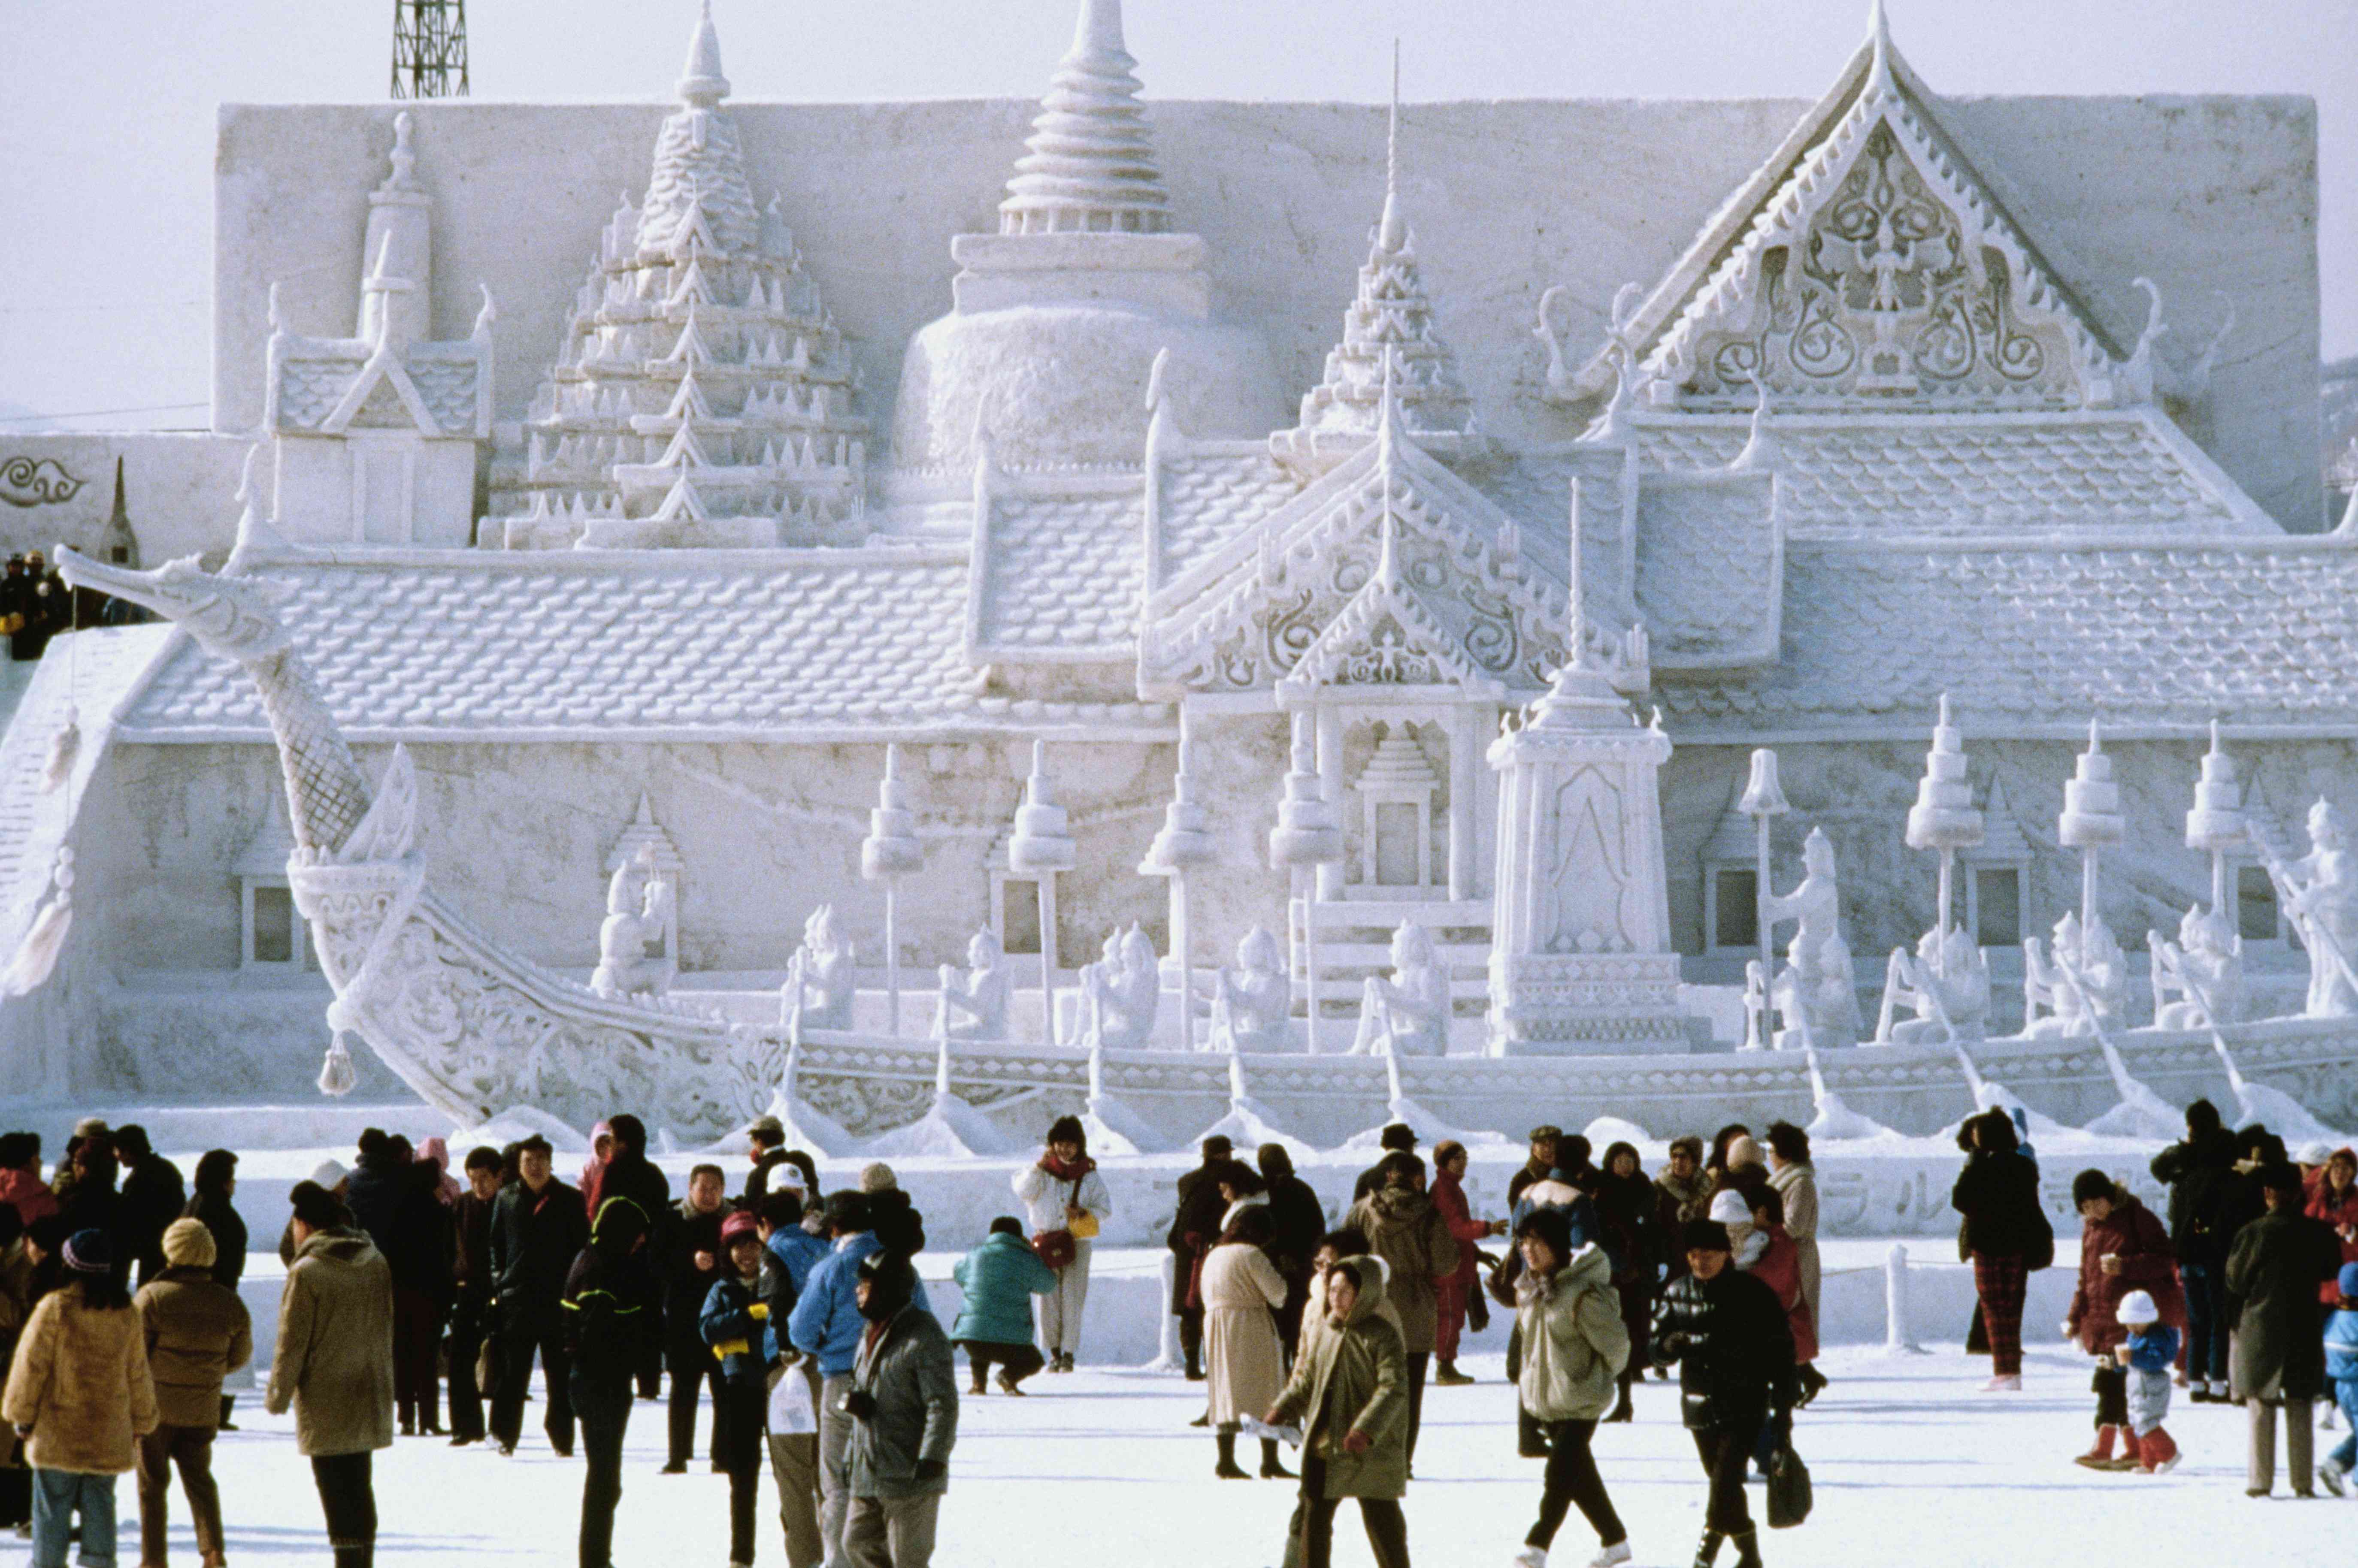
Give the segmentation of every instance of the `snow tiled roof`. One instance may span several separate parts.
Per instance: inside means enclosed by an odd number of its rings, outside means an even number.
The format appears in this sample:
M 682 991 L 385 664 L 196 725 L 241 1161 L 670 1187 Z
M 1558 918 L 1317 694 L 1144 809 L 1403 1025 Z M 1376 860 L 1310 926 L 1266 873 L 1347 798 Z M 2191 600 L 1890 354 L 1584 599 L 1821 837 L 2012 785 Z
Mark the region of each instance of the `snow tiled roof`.
M 2068 733 L 2099 713 L 2109 729 L 2147 727 L 2193 733 L 2223 713 L 2239 728 L 2306 733 L 2358 734 L 2358 542 L 2337 537 L 2257 544 L 2179 540 L 2023 547 L 1798 544 L 1789 547 L 1781 659 L 1753 676 L 1656 687 L 1666 710 L 1690 730 L 1914 733 L 1945 691 L 1952 693 L 1962 724 L 1985 734 Z
M 1123 658 L 1134 656 L 1143 577 L 1143 547 L 1141 528 L 1142 480 L 1131 475 L 1114 489 L 1099 483 L 1072 493 L 992 493 L 975 577 L 976 617 L 974 656 L 1021 661 L 1028 654 Z
M 1225 447 L 1200 446 L 1163 460 L 1160 469 L 1160 554 L 1163 581 L 1184 572 L 1230 538 L 1269 514 L 1300 491 L 1301 481 L 1275 460 L 1263 442 Z
M 1168 723 L 1168 710 L 1137 704 L 1020 702 L 979 693 L 961 645 L 968 566 L 962 550 L 807 551 L 727 560 L 602 552 L 479 560 L 420 554 L 350 563 L 267 562 L 251 574 L 285 587 L 278 612 L 349 738 L 623 739 L 675 735 L 823 740 L 833 735 Z M 268 733 L 254 685 L 243 671 L 177 639 L 124 718 L 124 740 L 264 739 Z
M 1886 533 L 1912 535 L 2017 534 L 2045 535 L 2061 529 L 2190 529 L 2261 535 L 2280 532 L 2162 416 L 2142 409 L 2110 414 L 1858 417 L 1772 417 L 1786 523 L 1794 535 Z M 1673 417 L 1639 420 L 1635 433 L 1642 460 L 1655 470 L 1691 470 L 1720 467 L 1735 458 L 1747 438 L 1747 418 Z

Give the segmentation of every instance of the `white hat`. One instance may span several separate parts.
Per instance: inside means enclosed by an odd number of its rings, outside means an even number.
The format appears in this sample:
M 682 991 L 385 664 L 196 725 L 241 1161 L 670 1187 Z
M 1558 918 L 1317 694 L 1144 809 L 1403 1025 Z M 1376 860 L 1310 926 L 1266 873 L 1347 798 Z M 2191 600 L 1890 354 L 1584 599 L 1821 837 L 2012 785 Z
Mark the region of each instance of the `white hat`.
M 1709 1219 L 1725 1225 L 1751 1223 L 1752 1214 L 1741 1192 L 1733 1188 L 1720 1190 L 1713 1198 L 1708 1213 Z
M 2115 1315 L 2122 1324 L 2133 1326 L 2141 1326 L 2157 1323 L 2159 1315 L 2156 1303 L 2149 1293 L 2142 1290 L 2133 1290 L 2124 1296 L 2118 1304 Z
M 308 1179 L 322 1187 L 332 1191 L 340 1184 L 345 1180 L 349 1173 L 340 1162 L 331 1158 L 322 1162 L 311 1173 Z
M 2334 1145 L 2323 1141 L 2313 1141 L 2301 1148 L 2296 1156 L 2296 1162 L 2305 1166 L 2323 1165 L 2330 1161 L 2334 1152 Z

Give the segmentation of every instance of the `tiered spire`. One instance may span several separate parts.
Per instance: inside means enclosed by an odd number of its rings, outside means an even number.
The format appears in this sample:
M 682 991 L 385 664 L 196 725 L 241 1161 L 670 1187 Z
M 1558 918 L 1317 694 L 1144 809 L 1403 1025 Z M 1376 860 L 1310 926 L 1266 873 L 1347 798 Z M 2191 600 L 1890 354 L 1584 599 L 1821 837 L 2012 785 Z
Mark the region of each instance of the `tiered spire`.
M 1138 97 L 1142 91 L 1134 59 L 1124 49 L 1120 0 L 1081 0 L 1074 43 L 1058 66 L 1001 207 L 1001 232 L 1007 234 L 1088 232 L 1161 233 L 1170 230 L 1169 196 L 1157 165 L 1150 129 Z
M 1379 428 L 1388 350 L 1397 360 L 1401 416 L 1406 430 L 1418 436 L 1462 437 L 1472 427 L 1472 402 L 1457 373 L 1453 351 L 1439 335 L 1399 190 L 1400 77 L 1396 42 L 1388 143 L 1386 193 L 1379 222 L 1371 229 L 1368 256 L 1359 270 L 1357 296 L 1345 315 L 1343 339 L 1327 356 L 1323 380 L 1302 399 L 1299 427 L 1271 438 L 1279 458 L 1323 468 Z
M 866 423 L 853 416 L 853 373 L 841 339 L 804 268 L 776 202 L 756 209 L 735 126 L 720 104 L 730 90 L 707 0 L 676 90 L 680 103 L 659 132 L 644 206 L 621 199 L 578 297 L 558 362 L 536 395 L 525 428 L 526 447 L 495 470 L 494 488 L 510 491 L 505 538 L 512 546 L 760 546 L 855 542 L 864 504 Z

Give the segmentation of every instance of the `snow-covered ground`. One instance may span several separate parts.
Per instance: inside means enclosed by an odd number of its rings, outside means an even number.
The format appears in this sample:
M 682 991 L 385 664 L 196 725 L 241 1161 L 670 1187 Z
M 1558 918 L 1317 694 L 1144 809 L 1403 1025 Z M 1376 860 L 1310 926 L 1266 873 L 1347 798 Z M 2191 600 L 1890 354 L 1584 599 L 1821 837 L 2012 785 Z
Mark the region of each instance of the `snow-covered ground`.
M 2089 1437 L 2086 1361 L 2055 1347 L 2030 1350 L 2023 1395 L 1977 1394 L 1986 1366 L 1951 1348 L 1917 1357 L 1837 1351 L 1822 1364 L 1835 1381 L 1801 1420 L 1798 1445 L 1814 1472 L 1818 1511 L 1802 1530 L 1762 1535 L 1768 1563 L 1965 1568 L 2132 1563 L 2137 1568 L 2323 1568 L 2349 1561 L 2358 1507 L 2329 1498 L 2304 1504 L 2244 1498 L 2242 1411 L 2180 1403 L 2170 1425 L 2187 1457 L 2171 1476 L 2096 1475 L 2069 1463 Z M 966 1400 L 936 1562 L 943 1568 L 1262 1568 L 1277 1561 L 1293 1490 L 1283 1482 L 1216 1482 L 1211 1437 L 1184 1424 L 1200 1410 L 1200 1390 L 1174 1377 L 1087 1369 L 1036 1381 L 1033 1398 Z M 414 1438 L 376 1457 L 381 1563 L 571 1563 L 583 1467 L 547 1452 L 535 1403 L 516 1457 Z M 1494 1356 L 1467 1361 L 1485 1380 L 1475 1388 L 1429 1390 L 1419 1473 L 1406 1503 L 1414 1558 L 1426 1565 L 1506 1568 L 1539 1498 L 1539 1465 L 1515 1458 L 1511 1396 Z M 330 1563 L 308 1465 L 294 1453 L 290 1421 L 262 1416 L 250 1395 L 217 1456 L 233 1558 L 304 1568 Z M 1646 1382 L 1636 1424 L 1601 1429 L 1596 1451 L 1641 1565 L 1687 1564 L 1701 1530 L 1702 1476 L 1677 1417 L 1673 1385 Z M 641 1401 L 633 1412 L 614 1559 L 623 1568 L 719 1568 L 727 1562 L 726 1480 L 704 1468 L 662 1476 L 663 1406 Z M 1558 1539 L 1557 1563 L 1585 1563 L 1595 1545 L 1575 1512 Z M 1355 1509 L 1338 1519 L 1336 1563 L 1368 1563 Z M 784 1563 L 773 1488 L 765 1476 L 761 1562 Z M 126 1552 L 135 1552 L 135 1505 L 127 1477 L 119 1488 Z M 196 1560 L 176 1498 L 175 1559 Z

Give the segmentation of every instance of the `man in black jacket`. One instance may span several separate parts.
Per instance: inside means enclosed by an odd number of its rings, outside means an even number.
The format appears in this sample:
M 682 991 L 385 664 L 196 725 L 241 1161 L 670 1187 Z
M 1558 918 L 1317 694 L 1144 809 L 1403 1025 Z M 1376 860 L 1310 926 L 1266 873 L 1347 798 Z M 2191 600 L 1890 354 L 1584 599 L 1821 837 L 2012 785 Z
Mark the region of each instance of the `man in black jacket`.
M 1201 1165 L 1177 1178 L 1174 1219 L 1165 1239 L 1174 1262 L 1170 1311 L 1180 1319 L 1180 1336 L 1187 1379 L 1203 1380 L 1202 1353 L 1204 1314 L 1194 1282 L 1201 1258 L 1217 1239 L 1226 1206 L 1219 1194 L 1217 1173 L 1231 1162 L 1233 1144 L 1228 1137 L 1215 1134 L 1200 1142 Z
M 673 1245 L 661 1272 L 665 1286 L 663 1347 L 671 1379 L 669 1397 L 669 1450 L 664 1474 L 685 1474 L 693 1450 L 697 1410 L 702 1390 L 710 1384 L 714 1410 L 709 1454 L 712 1469 L 719 1471 L 722 1384 L 719 1363 L 700 1336 L 700 1314 L 712 1285 L 720 1279 L 730 1261 L 720 1240 L 721 1226 L 731 1211 L 725 1195 L 725 1173 L 719 1165 L 698 1164 L 689 1173 L 688 1195 L 673 1211 Z
M 611 1568 L 613 1513 L 622 1495 L 622 1459 L 634 1375 L 650 1344 L 660 1345 L 660 1298 L 644 1253 L 649 1218 L 628 1195 L 606 1194 L 586 1245 L 569 1269 L 561 1300 L 571 1400 L 579 1413 L 587 1464 L 579 1542 L 580 1568 Z
M 674 1214 L 667 1176 L 646 1157 L 647 1131 L 640 1118 L 623 1112 L 608 1118 L 611 1146 L 600 1187 L 600 1202 L 617 1196 L 629 1196 L 647 1218 L 646 1261 L 657 1281 L 665 1278 L 676 1243 Z M 652 1400 L 660 1396 L 663 1367 L 663 1336 L 655 1334 L 644 1339 L 642 1362 L 634 1371 L 639 1399 Z
M 1281 1340 L 1289 1362 L 1295 1350 L 1312 1271 L 1312 1259 L 1326 1227 L 1324 1208 L 1314 1190 L 1295 1173 L 1289 1154 L 1281 1143 L 1261 1144 L 1257 1152 L 1257 1165 L 1267 1185 L 1268 1205 L 1273 1233 L 1268 1250 L 1287 1285 L 1286 1300 L 1277 1314 Z
M 2168 1221 L 2181 1279 L 2188 1321 L 2186 1363 L 2191 1401 L 2231 1402 L 2228 1374 L 2230 1324 L 2226 1315 L 2224 1264 L 2234 1236 L 2235 1135 L 2223 1129 L 2218 1109 L 2208 1099 L 2197 1099 L 2185 1108 L 2186 1138 L 2158 1154 L 2149 1164 L 2153 1177 L 2169 1187 Z
M 773 1172 L 787 1160 L 783 1125 L 775 1116 L 763 1115 L 748 1127 L 748 1154 L 752 1168 L 736 1206 L 747 1213 L 757 1213 L 762 1197 L 766 1195 Z
M 1690 1272 L 1669 1286 L 1655 1311 L 1653 1353 L 1658 1363 L 1681 1365 L 1682 1414 L 1710 1480 L 1705 1529 L 1695 1561 L 1699 1568 L 1709 1568 L 1724 1540 L 1734 1539 L 1740 1552 L 1736 1568 L 1760 1568 L 1756 1534 L 1744 1495 L 1747 1468 L 1765 1422 L 1775 1417 L 1781 1431 L 1798 1392 L 1794 1345 L 1784 1307 L 1770 1286 L 1734 1267 L 1726 1227 L 1713 1220 L 1689 1223 L 1682 1238 Z
M 188 1200 L 183 1177 L 177 1165 L 155 1152 L 144 1127 L 131 1124 L 115 1130 L 113 1149 L 124 1171 L 117 1210 L 117 1256 L 135 1259 L 138 1283 L 144 1285 L 165 1267 L 161 1240 L 165 1229 L 179 1216 Z
M 520 1179 L 501 1194 L 493 1211 L 490 1249 L 502 1354 L 500 1383 L 492 1400 L 490 1429 L 503 1454 L 512 1454 L 520 1436 L 523 1409 L 536 1350 L 541 1361 L 548 1400 L 545 1429 L 556 1452 L 568 1458 L 572 1454 L 575 1421 L 570 1396 L 562 1302 L 569 1269 L 588 1240 L 590 1227 L 580 1192 L 553 1176 L 549 1142 L 535 1135 L 518 1145 Z
M 1385 1160 L 1393 1152 L 1414 1152 L 1418 1140 L 1413 1129 L 1404 1123 L 1393 1122 L 1385 1126 L 1379 1132 L 1379 1148 L 1385 1152 L 1376 1164 L 1360 1173 L 1355 1182 L 1352 1203 L 1356 1204 L 1366 1199 L 1384 1186 Z
M 476 1373 L 479 1353 L 492 1323 L 493 1292 L 490 1256 L 490 1239 L 502 1162 L 498 1150 L 485 1144 L 470 1151 L 463 1164 L 469 1189 L 457 1201 L 454 1293 L 449 1336 L 449 1396 L 451 1446 L 462 1446 L 482 1440 L 486 1434 L 481 1387 Z

